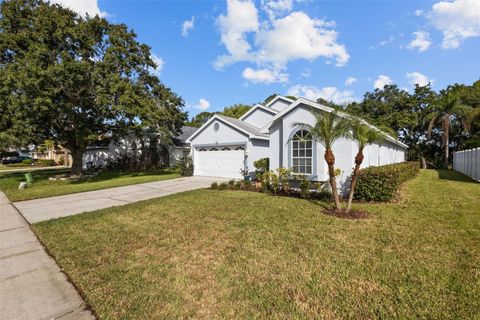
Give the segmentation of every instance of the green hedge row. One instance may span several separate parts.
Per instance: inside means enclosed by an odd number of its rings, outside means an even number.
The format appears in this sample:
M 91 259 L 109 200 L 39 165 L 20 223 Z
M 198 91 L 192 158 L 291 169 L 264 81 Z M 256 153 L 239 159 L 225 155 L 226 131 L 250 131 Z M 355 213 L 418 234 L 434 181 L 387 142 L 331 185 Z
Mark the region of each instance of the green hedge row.
M 403 183 L 417 176 L 420 171 L 419 162 L 405 162 L 401 163 L 374 167 L 369 167 L 360 171 L 358 178 L 354 195 L 355 199 L 363 201 L 389 201 L 394 199 Z

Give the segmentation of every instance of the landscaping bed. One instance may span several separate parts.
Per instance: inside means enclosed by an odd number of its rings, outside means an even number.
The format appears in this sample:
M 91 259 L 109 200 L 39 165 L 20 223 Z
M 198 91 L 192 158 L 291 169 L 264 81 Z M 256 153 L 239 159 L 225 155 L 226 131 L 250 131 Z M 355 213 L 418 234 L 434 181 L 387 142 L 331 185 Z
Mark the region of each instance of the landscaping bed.
M 34 231 L 78 288 L 99 319 L 222 318 L 348 319 L 474 319 L 480 317 L 480 246 L 479 185 L 452 171 L 422 170 L 418 177 L 406 183 L 402 203 L 357 203 L 357 209 L 369 213 L 370 219 L 340 219 L 321 213 L 328 203 L 297 198 L 274 197 L 258 192 L 199 190 L 45 222 L 33 225 Z

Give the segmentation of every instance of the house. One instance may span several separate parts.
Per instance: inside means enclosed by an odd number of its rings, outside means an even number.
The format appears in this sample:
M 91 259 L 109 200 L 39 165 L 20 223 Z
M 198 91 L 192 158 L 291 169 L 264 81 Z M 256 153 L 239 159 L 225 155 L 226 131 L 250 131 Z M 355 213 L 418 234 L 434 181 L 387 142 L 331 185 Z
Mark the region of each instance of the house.
M 302 98 L 294 100 L 281 96 L 277 96 L 265 105 L 257 104 L 239 119 L 232 118 L 221 115 L 215 115 L 186 140 L 191 146 L 194 169 L 194 175 L 234 178 L 242 178 L 242 170 L 248 170 L 251 176 L 255 172 L 254 161 L 263 158 L 270 158 L 270 170 L 282 167 L 290 168 L 294 174 L 304 175 L 313 181 L 328 181 L 328 175 L 327 166 L 324 160 L 324 147 L 319 143 L 309 138 L 297 123 L 315 124 L 315 110 L 334 111 L 333 109 L 312 101 Z M 367 145 L 364 151 L 365 158 L 362 167 L 375 166 L 399 162 L 404 162 L 407 146 L 388 135 L 383 143 Z M 358 149 L 356 144 L 351 139 L 342 139 L 334 145 L 333 150 L 336 157 L 336 167 L 342 172 L 338 178 L 341 184 L 347 181 L 354 165 L 354 158 Z
M 123 156 L 135 157 L 139 157 L 151 147 L 150 143 L 151 139 L 141 139 L 133 134 L 131 134 L 117 141 L 106 138 L 95 142 L 89 145 L 83 156 L 83 168 L 86 169 L 92 167 L 102 167 L 108 164 L 108 162 Z M 155 134 L 157 144 L 153 149 L 157 154 L 160 167 L 171 167 L 176 165 L 179 160 L 190 154 L 190 146 L 186 143 L 186 139 L 194 133 L 198 128 L 195 127 L 183 126 L 180 134 L 172 137 L 170 142 L 163 141 L 159 138 L 160 134 Z

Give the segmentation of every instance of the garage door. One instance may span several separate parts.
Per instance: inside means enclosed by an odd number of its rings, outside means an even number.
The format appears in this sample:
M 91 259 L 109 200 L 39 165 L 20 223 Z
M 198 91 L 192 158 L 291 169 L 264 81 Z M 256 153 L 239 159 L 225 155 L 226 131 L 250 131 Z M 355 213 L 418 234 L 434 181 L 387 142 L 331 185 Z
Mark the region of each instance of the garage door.
M 195 161 L 194 167 L 195 175 L 232 178 L 243 178 L 240 170 L 244 168 L 245 156 L 244 146 L 221 146 L 223 147 L 196 148 L 194 157 Z

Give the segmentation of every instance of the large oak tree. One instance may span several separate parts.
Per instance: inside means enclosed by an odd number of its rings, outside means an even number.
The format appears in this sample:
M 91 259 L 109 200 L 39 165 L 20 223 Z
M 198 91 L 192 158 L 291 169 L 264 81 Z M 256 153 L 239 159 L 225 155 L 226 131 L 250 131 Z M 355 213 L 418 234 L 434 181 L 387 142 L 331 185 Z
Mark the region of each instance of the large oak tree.
M 0 31 L 0 131 L 33 143 L 39 143 L 50 138 L 70 150 L 73 158 L 72 174 L 81 174 L 82 155 L 91 142 L 106 135 L 116 138 L 131 132 L 140 133 L 146 128 L 168 135 L 178 132 L 186 116 L 182 111 L 183 100 L 160 82 L 154 71 L 156 66 L 152 59 L 149 46 L 137 42 L 135 33 L 122 24 L 113 24 L 99 17 L 81 17 L 72 11 L 56 5 L 51 5 L 41 0 L 13 0 L 1 2 Z

